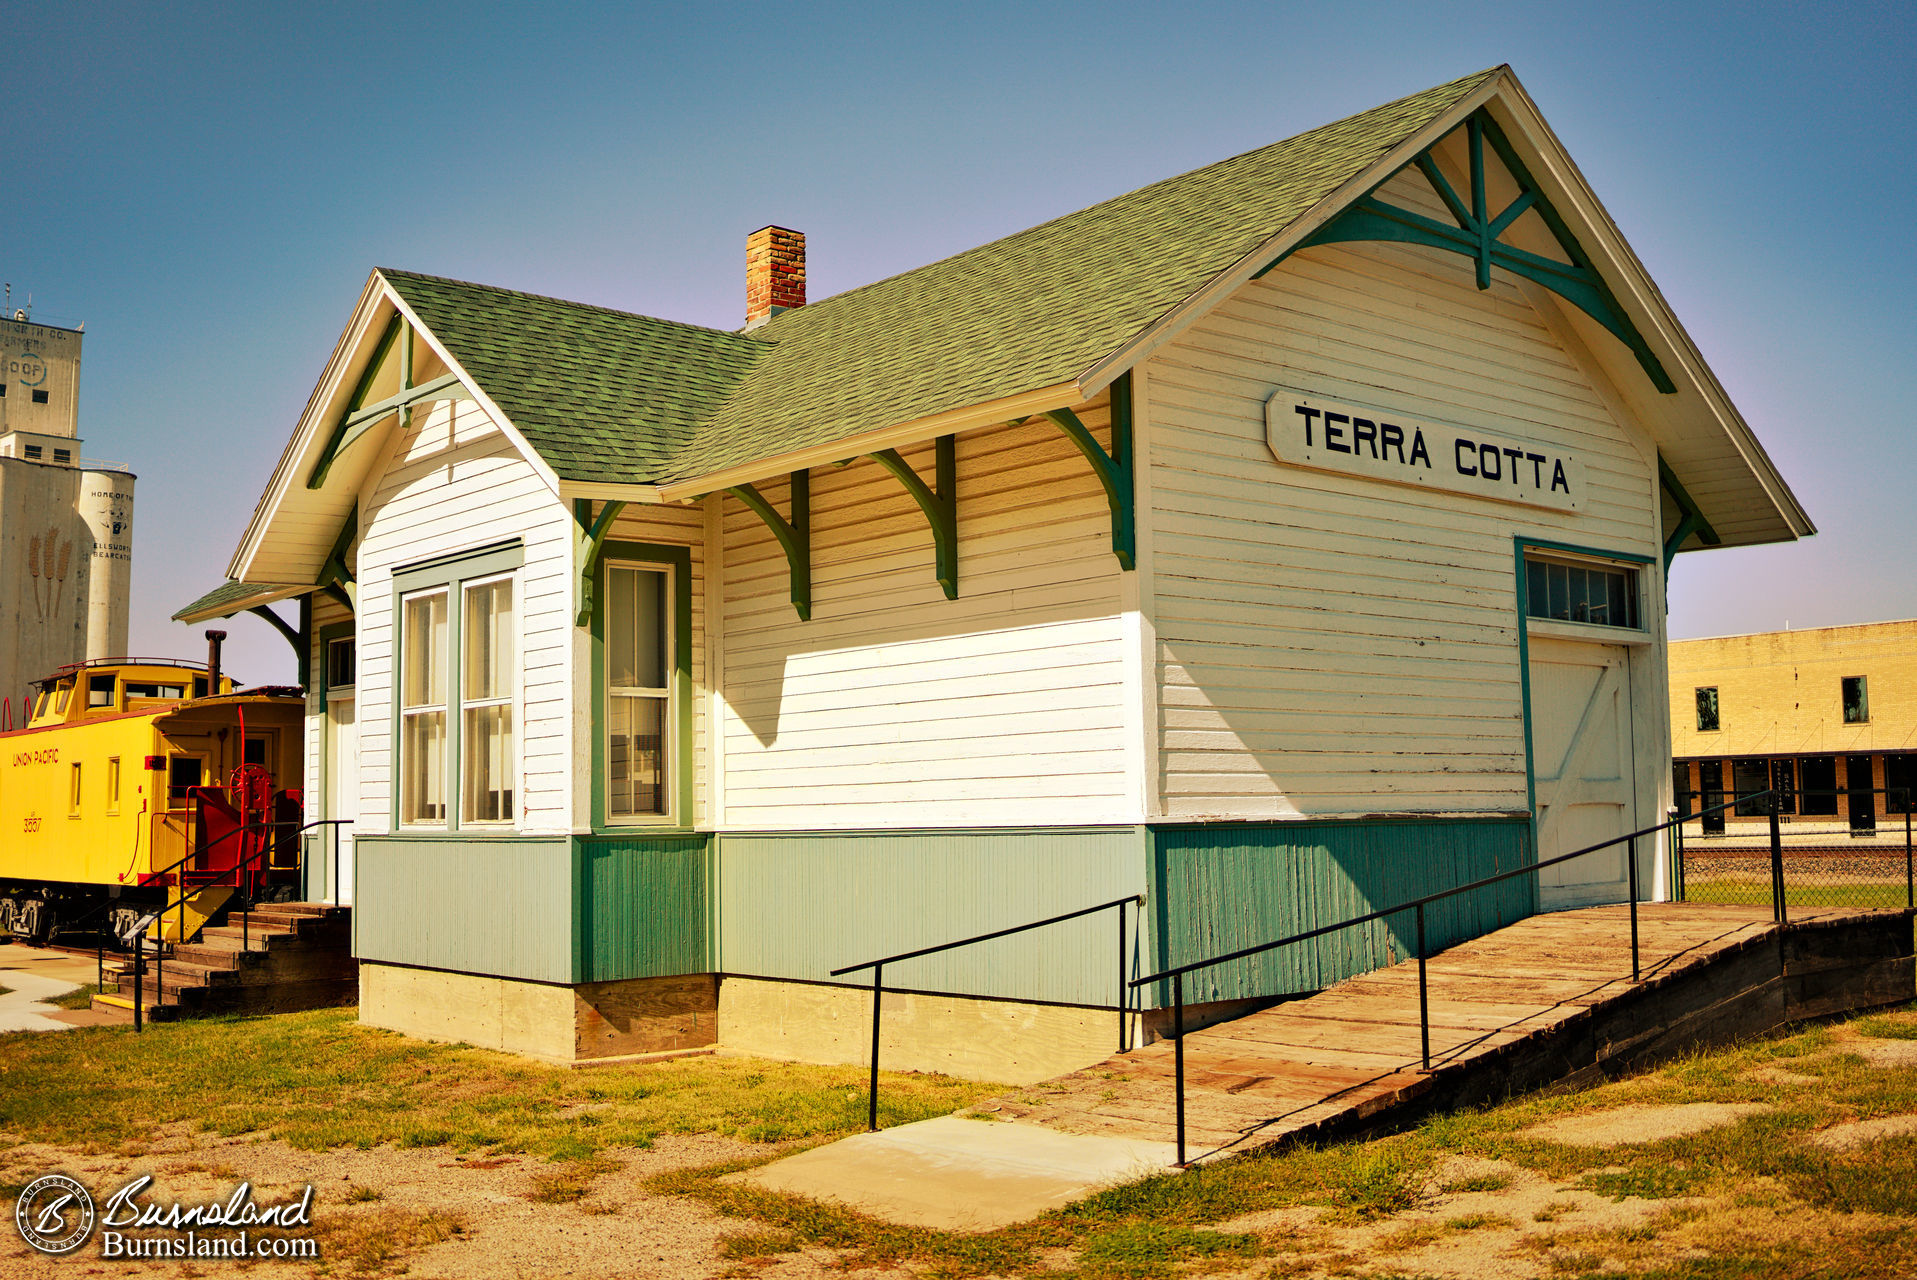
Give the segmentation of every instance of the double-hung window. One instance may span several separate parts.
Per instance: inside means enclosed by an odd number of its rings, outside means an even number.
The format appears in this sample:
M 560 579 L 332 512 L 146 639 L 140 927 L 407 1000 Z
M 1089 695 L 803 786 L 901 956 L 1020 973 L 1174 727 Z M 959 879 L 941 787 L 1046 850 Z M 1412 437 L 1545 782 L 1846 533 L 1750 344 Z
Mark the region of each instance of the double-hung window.
M 398 758 L 397 817 L 403 826 L 460 828 L 510 827 L 518 817 L 517 697 L 519 688 L 517 582 L 520 549 L 514 546 L 396 573 L 398 596 L 397 715 Z
M 592 820 L 597 827 L 686 826 L 692 819 L 691 557 L 687 546 L 609 540 L 598 572 L 594 612 L 594 768 Z
M 670 566 L 608 563 L 605 572 L 607 598 L 605 620 L 607 819 L 616 823 L 670 818 L 674 799 L 670 782 L 677 767 L 671 729 L 675 722 L 671 676 L 675 668 L 672 619 L 673 574 Z

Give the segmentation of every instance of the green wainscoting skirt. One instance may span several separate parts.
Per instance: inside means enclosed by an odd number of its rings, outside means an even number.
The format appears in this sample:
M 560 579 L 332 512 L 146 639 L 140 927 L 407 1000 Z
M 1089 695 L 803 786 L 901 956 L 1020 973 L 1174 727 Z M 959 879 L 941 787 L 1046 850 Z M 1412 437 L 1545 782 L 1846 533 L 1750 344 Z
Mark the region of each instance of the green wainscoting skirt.
M 1502 819 L 1379 819 L 1154 826 L 1151 831 L 1149 972 L 1304 931 L 1532 863 L 1529 821 L 1521 816 Z M 1415 955 L 1413 913 L 1398 916 L 1190 975 L 1183 990 L 1187 1003 L 1309 992 Z M 1500 927 L 1536 911 L 1532 877 L 1516 877 L 1497 886 L 1448 899 L 1427 909 L 1427 948 L 1434 951 Z M 1152 1003 L 1170 1003 L 1168 982 Z

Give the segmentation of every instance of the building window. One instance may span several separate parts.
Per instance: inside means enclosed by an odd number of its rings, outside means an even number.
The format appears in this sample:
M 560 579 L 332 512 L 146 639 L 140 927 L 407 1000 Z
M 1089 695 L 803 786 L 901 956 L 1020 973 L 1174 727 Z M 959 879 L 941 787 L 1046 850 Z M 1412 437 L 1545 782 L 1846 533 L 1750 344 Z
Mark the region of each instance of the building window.
M 36 404 L 45 404 L 49 403 L 49 396 L 47 391 L 43 389 L 37 389 L 32 392 L 32 402 Z
M 1888 813 L 1902 813 L 1917 812 L 1917 774 L 1917 755 L 1885 755 L 1884 768 L 1887 808 Z
M 395 818 L 403 826 L 439 826 L 450 830 L 508 826 L 517 820 L 519 646 L 516 572 L 524 557 L 516 543 L 396 572 L 398 631 L 396 721 L 399 749 Z M 327 646 L 325 678 L 336 688 L 353 679 L 356 658 L 350 638 Z
M 512 696 L 515 669 L 513 580 L 509 577 L 464 586 L 462 713 L 462 822 L 510 822 L 514 816 L 514 777 L 516 769 Z
M 401 792 L 400 815 L 402 823 L 442 823 L 445 819 L 447 589 L 442 588 L 405 598 L 402 605 L 401 666 Z
M 1717 687 L 1700 687 L 1695 690 L 1696 718 L 1698 732 L 1711 732 L 1720 730 L 1718 691 Z
M 607 819 L 614 822 L 670 817 L 673 797 L 669 783 L 674 767 L 670 728 L 675 722 L 671 677 L 675 667 L 672 631 L 673 576 L 670 568 L 609 563 L 606 570 L 605 662 L 607 694 L 606 721 Z
M 1622 566 L 1589 562 L 1577 562 L 1529 556 L 1526 561 L 1526 613 L 1535 618 L 1638 630 L 1638 571 Z
M 350 688 L 356 684 L 356 640 L 352 637 L 331 640 L 326 647 L 326 689 L 331 690 Z
M 1833 816 L 1838 812 L 1835 756 L 1812 756 L 1803 758 L 1801 764 L 1801 814 L 1808 816 Z
M 1844 724 L 1863 724 L 1869 721 L 1867 678 L 1863 676 L 1841 678 L 1841 692 Z
M 41 459 L 43 456 L 43 446 L 36 444 L 28 444 L 24 446 L 24 455 L 28 460 Z
M 1768 762 L 1763 759 L 1737 759 L 1732 762 L 1732 784 L 1736 801 L 1733 812 L 1740 817 L 1764 816 L 1769 813 L 1768 800 L 1760 797 L 1770 789 Z
M 61 464 L 70 464 L 72 460 L 72 455 L 71 450 L 55 448 L 54 453 L 54 462 Z

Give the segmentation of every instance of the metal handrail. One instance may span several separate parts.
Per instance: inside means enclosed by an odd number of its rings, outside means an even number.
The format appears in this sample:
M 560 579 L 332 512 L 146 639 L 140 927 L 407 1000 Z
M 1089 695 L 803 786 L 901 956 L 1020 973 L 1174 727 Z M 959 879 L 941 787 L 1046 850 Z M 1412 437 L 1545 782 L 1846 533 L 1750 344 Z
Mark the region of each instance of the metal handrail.
M 830 976 L 836 977 L 868 968 L 872 969 L 872 1023 L 868 1112 L 868 1131 L 876 1131 L 883 970 L 885 965 L 900 962 L 1034 930 L 1114 908 L 1118 909 L 1118 1051 L 1123 1054 L 1128 1048 L 1126 1032 L 1126 906 L 1144 904 L 1143 894 L 1134 894 L 1052 917 L 832 970 Z
M 1411 910 L 1415 911 L 1419 989 L 1422 1070 L 1431 1071 L 1425 908 L 1431 903 L 1526 875 L 1622 844 L 1628 844 L 1627 860 L 1633 982 L 1641 981 L 1638 911 L 1638 874 L 1635 844 L 1638 839 L 1750 799 L 1776 796 L 1774 790 L 1738 796 L 1712 809 L 1669 820 L 1597 844 L 1325 926 L 1166 969 L 1130 981 L 1133 988 L 1169 978 L 1173 983 L 1177 1153 L 1177 1167 L 1186 1167 L 1183 975 L 1312 939 Z M 1781 886 L 1781 858 L 1776 852 L 1777 811 L 1774 802 L 1771 806 L 1774 877 Z M 1785 919 L 1781 887 L 1774 890 L 1774 912 L 1780 923 Z
M 143 1027 L 144 936 L 147 929 L 177 905 L 179 912 L 179 944 L 185 945 L 184 911 L 187 899 L 211 888 L 225 887 L 211 884 L 199 886 L 190 896 L 183 881 L 179 902 L 169 904 L 141 919 L 133 931 L 134 953 L 133 973 L 135 985 L 134 1024 L 137 1033 Z M 261 822 L 237 828 L 158 872 L 147 873 L 161 876 L 177 869 L 223 841 L 244 832 L 284 826 L 279 822 Z M 303 824 L 288 834 L 289 838 L 296 838 L 318 827 L 333 826 L 335 839 L 333 876 L 337 876 L 337 835 L 339 826 L 353 823 L 355 819 L 321 819 Z M 242 887 L 245 878 L 240 874 L 250 863 L 276 851 L 276 845 L 269 844 L 245 856 L 230 868 L 222 869 L 221 874 L 234 873 L 236 891 Z M 164 955 L 162 937 L 155 942 L 156 999 L 163 999 Z M 250 949 L 250 916 L 257 903 L 251 894 L 245 894 L 247 910 L 242 913 L 242 950 Z M 104 938 L 96 938 L 96 987 L 104 985 Z M 114 905 L 109 902 L 78 918 L 76 924 L 96 916 Z M 303 857 L 298 869 L 305 867 Z

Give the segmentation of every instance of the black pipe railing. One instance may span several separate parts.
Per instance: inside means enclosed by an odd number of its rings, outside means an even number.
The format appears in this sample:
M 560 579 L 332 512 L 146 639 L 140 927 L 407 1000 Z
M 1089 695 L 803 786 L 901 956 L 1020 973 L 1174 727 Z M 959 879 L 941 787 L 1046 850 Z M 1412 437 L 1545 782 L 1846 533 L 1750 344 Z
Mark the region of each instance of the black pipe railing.
M 1773 831 L 1772 870 L 1774 906 L 1781 920 L 1788 915 L 1786 892 L 1793 875 L 1784 862 L 1789 850 L 1831 852 L 1838 846 L 1810 844 L 1840 835 L 1832 830 L 1780 830 L 1784 815 L 1795 808 L 1794 818 L 1846 824 L 1849 837 L 1876 836 L 1875 796 L 1886 797 L 1886 819 L 1902 815 L 1907 908 L 1917 908 L 1917 833 L 1913 832 L 1913 791 L 1905 787 L 1862 787 L 1808 788 L 1775 786 L 1768 791 L 1708 792 L 1685 790 L 1676 793 L 1680 801 L 1712 794 L 1726 796 L 1726 804 L 1740 817 L 1760 816 L 1750 811 L 1759 800 L 1770 800 L 1764 812 Z M 1681 816 L 1676 808 L 1668 811 L 1674 823 L 1673 896 L 1681 901 L 1691 898 L 1687 860 L 1692 857 L 1722 859 L 1745 847 L 1733 844 L 1740 834 L 1733 828 L 1702 833 L 1700 847 L 1691 848 L 1683 825 L 1715 809 Z M 1833 807 L 1830 813 L 1803 813 L 1800 800 L 1809 796 L 1839 798 L 1871 796 L 1870 827 L 1857 826 L 1855 820 Z M 1844 883 L 1841 879 L 1820 885 L 1812 881 L 1812 865 L 1801 865 L 1796 877 L 1799 889 L 1811 894 Z M 1802 843 L 1785 844 L 1786 837 L 1801 837 Z
M 1183 978 L 1186 974 L 1313 939 L 1410 911 L 1414 912 L 1418 969 L 1422 1071 L 1431 1071 L 1430 1029 L 1425 918 L 1429 904 L 1538 872 L 1621 844 L 1627 847 L 1633 983 L 1641 980 L 1636 841 L 1701 814 L 1690 814 L 1685 819 L 1669 820 L 1578 850 L 1338 922 L 1173 967 L 1132 980 L 1131 987 L 1171 980 L 1174 1011 L 1174 1072 L 1176 1095 L 1177 1167 L 1187 1167 L 1186 1153 Z M 1783 923 L 1781 888 L 1775 896 L 1774 907 L 1779 923 Z M 1735 798 L 1714 808 L 1719 811 L 1738 802 Z M 1781 864 L 1778 860 L 1774 874 L 1781 879 Z M 1771 824 L 1776 832 L 1775 804 Z
M 868 968 L 872 969 L 872 1019 L 868 1113 L 868 1131 L 876 1131 L 883 971 L 884 966 L 1030 931 L 1116 908 L 1118 912 L 1118 1051 L 1122 1053 L 1128 1050 L 1126 983 L 1127 958 L 1126 939 L 1126 907 L 1135 904 L 1143 906 L 1143 895 L 1129 896 L 1040 920 L 835 969 L 830 976 L 836 977 Z
M 179 912 L 176 928 L 178 945 L 186 944 L 185 905 L 188 899 L 213 888 L 229 887 L 211 883 L 200 886 L 188 895 L 183 874 L 179 886 L 181 894 L 178 904 L 168 904 L 140 920 L 133 931 L 134 1018 L 135 1032 L 143 1028 L 144 937 L 146 930 L 177 905 Z M 246 876 L 241 874 L 251 862 L 279 851 L 281 840 L 266 844 L 216 875 L 234 875 L 236 889 L 247 905 L 242 914 L 242 950 L 250 949 L 250 917 L 257 902 L 255 895 L 245 892 Z M 149 875 L 156 877 L 171 874 L 224 841 L 247 832 L 281 828 L 289 825 L 282 821 L 267 821 L 236 828 L 166 867 Z M 338 828 L 354 819 L 322 819 L 304 824 L 285 834 L 283 840 L 294 840 L 317 827 L 333 826 L 333 877 L 337 876 Z M 157 1001 L 163 999 L 165 945 L 163 936 L 155 940 L 154 955 Z M 104 934 L 96 930 L 96 989 L 104 985 Z M 304 859 L 296 843 L 294 873 L 304 873 Z M 110 902 L 79 918 L 76 924 L 111 908 Z M 335 878 L 335 902 L 338 896 Z

